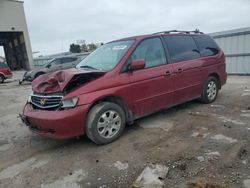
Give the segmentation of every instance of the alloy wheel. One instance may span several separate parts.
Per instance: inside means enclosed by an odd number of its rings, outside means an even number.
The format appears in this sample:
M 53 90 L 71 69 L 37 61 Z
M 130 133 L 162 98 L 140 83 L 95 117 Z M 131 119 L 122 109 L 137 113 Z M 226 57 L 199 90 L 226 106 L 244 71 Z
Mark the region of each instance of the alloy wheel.
M 208 84 L 207 89 L 207 97 L 210 101 L 214 100 L 215 96 L 216 98 L 217 92 L 217 86 L 215 82 L 214 81 L 210 81 Z
M 113 110 L 107 110 L 109 111 L 105 111 L 100 117 L 98 121 L 97 126 L 98 134 L 104 138 L 111 138 L 115 136 L 119 131 L 120 130 L 122 121 L 121 122 L 121 117 L 118 112 L 117 112 Z

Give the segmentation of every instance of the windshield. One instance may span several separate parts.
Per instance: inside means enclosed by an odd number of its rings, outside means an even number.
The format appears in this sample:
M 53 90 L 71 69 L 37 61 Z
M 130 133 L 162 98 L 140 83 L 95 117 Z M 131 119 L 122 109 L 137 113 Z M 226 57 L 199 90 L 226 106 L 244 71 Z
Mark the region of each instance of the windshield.
M 112 70 L 119 62 L 134 42 L 134 40 L 130 40 L 126 41 L 119 41 L 108 43 L 99 48 L 89 55 L 79 63 L 76 67 L 77 68 L 84 68 L 97 69 L 101 70 L 108 71 Z

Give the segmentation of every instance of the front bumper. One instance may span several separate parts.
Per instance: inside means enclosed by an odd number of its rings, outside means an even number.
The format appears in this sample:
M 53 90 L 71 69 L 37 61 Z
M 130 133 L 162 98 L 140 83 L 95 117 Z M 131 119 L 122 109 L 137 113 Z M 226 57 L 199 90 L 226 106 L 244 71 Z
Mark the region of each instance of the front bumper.
M 85 134 L 85 118 L 87 114 L 88 105 L 77 106 L 74 108 L 60 111 L 58 110 L 53 111 L 41 110 L 33 109 L 32 105 L 27 103 L 24 108 L 23 112 L 20 116 L 23 122 L 29 127 L 31 131 L 37 134 L 48 137 L 58 139 L 63 139 L 75 137 L 80 136 Z

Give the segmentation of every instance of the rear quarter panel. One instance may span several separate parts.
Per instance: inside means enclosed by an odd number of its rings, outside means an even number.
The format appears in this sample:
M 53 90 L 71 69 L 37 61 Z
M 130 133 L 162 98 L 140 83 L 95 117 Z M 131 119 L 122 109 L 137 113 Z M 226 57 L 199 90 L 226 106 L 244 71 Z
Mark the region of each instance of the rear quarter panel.
M 225 57 L 223 52 L 221 50 L 217 55 L 213 56 L 205 57 L 202 58 L 203 62 L 203 81 L 204 83 L 207 79 L 209 75 L 213 74 L 217 74 L 219 77 L 221 85 L 223 85 L 226 83 L 227 75 L 226 70 Z

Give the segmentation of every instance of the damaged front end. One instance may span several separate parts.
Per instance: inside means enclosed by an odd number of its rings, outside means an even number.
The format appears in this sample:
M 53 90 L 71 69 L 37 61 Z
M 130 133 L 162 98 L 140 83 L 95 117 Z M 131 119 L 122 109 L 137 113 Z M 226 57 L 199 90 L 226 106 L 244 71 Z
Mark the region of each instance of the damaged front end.
M 32 87 L 33 93 L 29 96 L 28 103 L 31 103 L 34 109 L 50 110 L 69 108 L 76 106 L 78 100 L 78 96 L 68 99 L 63 99 L 66 95 L 75 89 L 88 83 L 104 75 L 105 73 L 104 71 L 94 70 L 83 70 L 71 69 L 67 71 L 58 71 L 50 74 L 46 74 L 41 76 L 37 79 L 32 82 Z
M 63 139 L 70 138 L 82 135 L 86 132 L 85 131 L 84 124 L 86 120 L 86 114 L 89 108 L 89 104 L 84 104 L 78 105 L 79 98 L 82 92 L 75 92 L 80 95 L 73 96 L 69 95 L 74 91 L 77 91 L 78 88 L 92 81 L 97 79 L 105 74 L 105 72 L 96 70 L 83 70 L 71 69 L 67 71 L 58 71 L 53 73 L 42 75 L 32 82 L 32 87 L 33 93 L 29 97 L 27 102 L 20 117 L 24 124 L 34 133 L 48 137 L 59 139 Z

